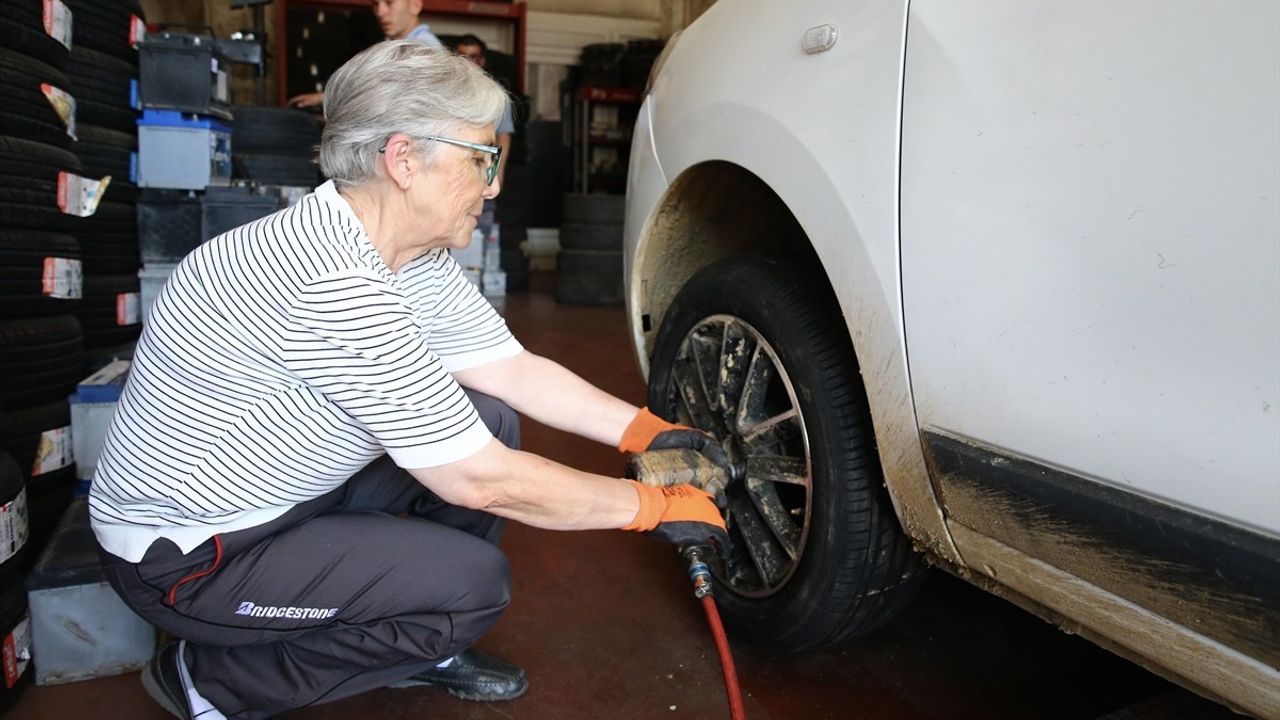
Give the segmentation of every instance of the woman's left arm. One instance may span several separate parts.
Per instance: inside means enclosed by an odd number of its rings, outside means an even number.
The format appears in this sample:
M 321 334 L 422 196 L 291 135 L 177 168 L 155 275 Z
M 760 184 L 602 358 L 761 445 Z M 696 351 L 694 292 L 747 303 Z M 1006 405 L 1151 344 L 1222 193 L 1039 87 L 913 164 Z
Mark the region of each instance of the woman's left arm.
M 617 447 L 624 431 L 639 412 L 639 408 L 599 389 L 559 364 L 525 350 L 513 357 L 454 372 L 453 377 L 463 386 L 501 399 L 517 411 L 543 424 Z

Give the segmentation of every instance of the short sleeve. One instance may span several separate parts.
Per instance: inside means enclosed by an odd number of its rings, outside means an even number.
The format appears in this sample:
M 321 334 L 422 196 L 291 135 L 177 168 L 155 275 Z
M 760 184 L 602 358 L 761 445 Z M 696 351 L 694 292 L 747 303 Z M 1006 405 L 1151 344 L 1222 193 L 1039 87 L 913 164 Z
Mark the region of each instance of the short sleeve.
M 510 134 L 514 134 L 515 130 L 512 103 L 508 99 L 503 114 L 498 124 L 496 131 L 496 135 Z
M 459 265 L 450 257 L 442 256 L 443 284 L 438 312 L 429 332 L 428 341 L 450 372 L 461 370 L 514 356 L 523 351 L 523 347 L 511 333 L 504 320 L 484 297 L 476 286 L 464 276 Z
M 282 353 L 288 369 L 368 429 L 402 468 L 428 467 L 458 461 L 480 450 L 492 437 L 468 399 L 430 347 L 403 296 L 371 272 L 349 270 L 314 280 L 301 289 L 291 309 L 292 324 L 284 332 Z

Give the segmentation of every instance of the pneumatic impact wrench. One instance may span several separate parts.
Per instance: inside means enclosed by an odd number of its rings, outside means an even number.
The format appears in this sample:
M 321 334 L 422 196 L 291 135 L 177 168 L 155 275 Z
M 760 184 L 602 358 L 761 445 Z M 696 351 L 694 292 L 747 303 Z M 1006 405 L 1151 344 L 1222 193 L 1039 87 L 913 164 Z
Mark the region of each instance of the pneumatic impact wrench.
M 690 484 L 703 490 L 722 500 L 727 487 L 733 481 L 742 481 L 742 467 L 731 465 L 727 468 L 717 465 L 696 450 L 682 448 L 650 451 L 631 455 L 627 460 L 626 475 L 642 483 L 657 487 L 675 484 Z M 722 666 L 731 720 L 745 720 L 745 714 L 736 672 L 726 636 L 713 597 L 712 575 L 708 563 L 717 552 L 712 546 L 699 544 L 680 547 L 679 552 L 687 567 L 695 596 L 702 604 L 715 641 Z

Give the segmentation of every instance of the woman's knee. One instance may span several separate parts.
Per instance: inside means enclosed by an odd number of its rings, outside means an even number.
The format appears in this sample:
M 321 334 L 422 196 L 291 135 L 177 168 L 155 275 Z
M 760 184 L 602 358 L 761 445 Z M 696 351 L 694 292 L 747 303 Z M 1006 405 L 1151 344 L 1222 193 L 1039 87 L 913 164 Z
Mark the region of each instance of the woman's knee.
M 503 552 L 493 544 L 485 543 L 477 543 L 477 548 L 472 552 L 468 563 L 467 594 L 471 602 L 467 603 L 477 610 L 490 609 L 500 612 L 509 605 L 511 596 L 511 585 L 509 561 Z

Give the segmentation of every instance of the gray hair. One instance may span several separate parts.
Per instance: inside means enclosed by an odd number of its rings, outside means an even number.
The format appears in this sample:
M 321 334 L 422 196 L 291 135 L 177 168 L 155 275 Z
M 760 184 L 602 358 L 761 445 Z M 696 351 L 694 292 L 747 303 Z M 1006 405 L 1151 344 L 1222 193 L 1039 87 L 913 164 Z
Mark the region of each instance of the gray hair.
M 429 135 L 445 136 L 463 126 L 481 127 L 497 123 L 506 108 L 507 96 L 503 88 L 466 58 L 410 40 L 391 40 L 377 44 L 353 57 L 332 75 L 325 90 L 324 113 L 326 120 L 318 156 L 323 173 L 340 185 L 359 185 L 379 175 L 378 151 L 392 134 L 402 133 L 418 139 Z M 439 143 L 423 143 L 423 154 L 429 164 Z

